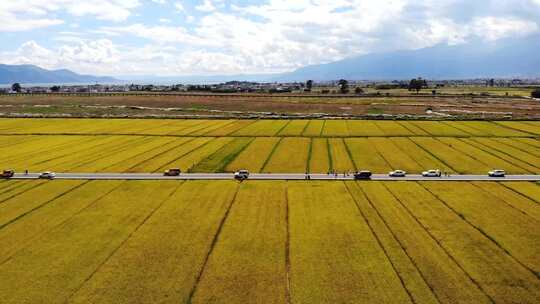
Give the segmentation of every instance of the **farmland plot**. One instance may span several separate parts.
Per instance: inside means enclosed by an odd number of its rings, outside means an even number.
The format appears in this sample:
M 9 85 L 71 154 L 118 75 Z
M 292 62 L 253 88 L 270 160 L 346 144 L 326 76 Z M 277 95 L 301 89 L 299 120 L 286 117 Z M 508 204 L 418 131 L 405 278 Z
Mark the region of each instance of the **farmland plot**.
M 220 128 L 211 130 L 204 134 L 206 136 L 225 136 L 229 135 L 233 133 L 254 123 L 255 123 L 255 121 L 249 120 L 239 120 Z
M 229 181 L 206 182 L 202 181 L 189 181 L 180 186 L 171 196 L 164 197 L 165 201 L 116 252 L 69 298 L 70 303 L 187 303 L 203 268 L 206 259 L 213 246 L 216 236 L 231 205 L 237 189 L 236 183 Z M 177 181 L 172 183 L 178 185 Z
M 472 134 L 469 134 L 451 126 L 440 122 L 432 121 L 410 121 L 409 123 L 417 127 L 434 136 L 469 136 Z
M 501 185 L 503 185 L 515 191 L 540 204 L 540 187 L 538 184 L 526 182 L 515 182 L 513 183 L 501 183 Z
M 384 136 L 384 132 L 376 125 L 374 121 L 364 120 L 366 121 L 358 120 L 347 120 L 346 122 L 351 136 Z
M 404 137 L 397 137 L 388 139 L 403 152 L 400 152 L 407 155 L 426 170 L 433 169 L 438 169 L 444 172 L 448 172 L 455 171 L 449 167 L 431 154 L 425 150 L 421 148 L 416 144 L 408 138 Z
M 407 153 L 400 150 L 390 139 L 386 138 L 380 138 L 375 137 L 371 138 L 368 138 L 368 143 L 373 146 L 386 161 L 390 165 L 392 169 L 399 169 L 404 170 L 408 172 L 413 172 L 417 173 L 422 172 L 424 168 L 414 161 Z
M 526 132 L 530 135 L 540 136 L 540 125 L 534 124 L 529 124 L 524 122 L 512 121 L 498 121 L 494 123 L 501 125 L 501 126 L 509 128 L 522 132 Z
M 329 154 L 328 146 L 328 139 L 324 138 L 311 138 L 311 151 L 308 171 L 314 173 L 327 173 L 330 169 L 331 158 Z
M 537 157 L 540 157 L 540 147 L 533 145 L 533 144 L 526 141 L 521 141 L 521 138 L 517 139 L 515 138 L 509 139 L 511 138 L 492 138 L 493 140 L 520 150 L 524 152 L 529 153 Z M 535 141 L 534 139 L 523 138 L 524 140 L 528 140 Z
M 513 160 L 515 160 L 521 163 L 526 163 L 527 169 L 531 168 L 532 170 L 529 171 L 533 172 L 538 171 L 538 167 L 534 166 L 540 164 L 540 157 L 535 156 L 529 153 L 505 144 L 496 141 L 488 138 L 475 138 L 474 141 L 478 143 L 482 144 L 485 150 L 492 151 L 496 151 L 509 157 Z
M 391 170 L 390 165 L 386 161 L 371 144 L 367 138 L 346 138 L 345 142 L 350 152 L 356 168 L 360 170 L 364 170 L 364 169 L 379 173 L 380 172 L 387 172 Z
M 404 182 L 386 184 L 409 213 L 414 215 L 418 221 L 430 234 L 437 242 L 456 262 L 470 278 L 476 282 L 479 288 L 494 301 L 498 303 L 535 303 L 540 297 L 540 282 L 534 274 L 517 262 L 494 242 L 470 225 L 454 212 L 439 201 L 431 194 L 416 183 Z M 520 282 L 519 286 L 507 282 Z
M 234 172 L 241 169 L 245 169 L 251 172 L 261 172 L 262 169 L 266 161 L 280 140 L 280 138 L 276 137 L 260 137 L 253 140 L 232 162 L 227 165 L 226 171 Z
M 386 136 L 411 136 L 416 135 L 409 130 L 403 127 L 399 122 L 395 121 L 374 121 L 374 122 L 383 132 Z
M 287 291 L 287 276 L 286 255 L 287 251 L 286 194 L 285 182 L 271 182 L 257 181 L 242 184 L 208 260 L 196 289 L 191 303 L 208 303 L 217 300 L 223 303 L 286 303 Z
M 234 136 L 275 136 L 279 132 L 287 125 L 288 121 L 282 120 L 259 120 L 254 123 L 247 126 L 237 131 L 232 134 Z
M 455 212 L 485 235 L 495 241 L 499 246 L 532 272 L 538 273 L 540 269 L 540 261 L 538 257 L 538 248 L 540 248 L 540 233 L 538 229 L 538 221 L 510 206 L 493 194 L 483 191 L 479 191 L 475 185 L 452 182 L 445 183 L 429 182 L 422 182 L 423 186 L 442 201 Z
M 322 132 L 322 136 L 331 137 L 345 137 L 349 135 L 349 131 L 348 128 L 347 123 L 345 120 L 327 120 L 326 122 L 325 120 L 324 128 Z
M 458 126 L 465 126 L 471 129 L 474 129 L 484 133 L 484 135 L 492 136 L 507 137 L 514 137 L 527 136 L 528 134 L 523 132 L 508 128 L 503 127 L 497 124 L 492 122 L 476 121 L 465 121 L 463 122 L 454 122 L 452 123 Z
M 332 158 L 332 170 L 340 172 L 351 172 L 355 171 L 355 167 L 350 158 L 347 148 L 344 143 L 343 139 L 339 138 L 329 138 L 328 142 L 330 150 L 329 151 Z
M 0 297 L 6 303 L 52 303 L 65 302 L 95 271 L 126 239 L 143 224 L 150 214 L 156 210 L 178 185 L 178 182 L 149 182 L 131 181 L 125 183 L 102 199 L 86 208 L 19 251 L 10 259 L 0 265 Z
M 291 299 L 293 303 L 330 302 L 339 303 L 407 303 L 411 301 L 390 263 L 356 206 L 343 183 L 294 182 L 288 185 L 289 212 L 290 254 L 291 271 L 290 275 Z
M 319 137 L 322 133 L 323 128 L 325 123 L 325 121 L 321 120 L 310 120 L 306 128 L 302 134 L 303 136 L 312 137 Z
M 234 138 L 226 137 L 222 137 L 209 141 L 179 158 L 174 160 L 170 164 L 165 164 L 157 171 L 163 171 L 167 169 L 172 164 L 174 164 L 173 167 L 176 167 L 184 169 L 189 172 L 194 167 L 200 162 L 219 150 L 224 146 L 234 140 Z
M 263 169 L 263 172 L 292 173 L 302 173 L 306 171 L 307 167 L 309 147 L 310 145 L 310 139 L 306 138 L 291 138 L 282 139 L 271 156 Z
M 424 278 L 440 302 L 445 303 L 487 303 L 491 301 L 460 266 L 447 253 L 432 236 L 428 230 L 420 224 L 416 218 L 408 212 L 392 193 L 387 190 L 383 183 L 377 182 L 370 182 L 360 184 L 372 206 L 395 235 Z
M 214 153 L 210 155 L 197 164 L 192 169 L 193 172 L 225 172 L 225 169 L 229 163 L 241 153 L 253 140 L 253 138 L 243 137 L 235 138 Z
M 307 125 L 310 122 L 307 120 L 293 120 L 289 122 L 289 123 L 286 127 L 282 129 L 278 136 L 301 136 L 305 129 L 306 129 Z

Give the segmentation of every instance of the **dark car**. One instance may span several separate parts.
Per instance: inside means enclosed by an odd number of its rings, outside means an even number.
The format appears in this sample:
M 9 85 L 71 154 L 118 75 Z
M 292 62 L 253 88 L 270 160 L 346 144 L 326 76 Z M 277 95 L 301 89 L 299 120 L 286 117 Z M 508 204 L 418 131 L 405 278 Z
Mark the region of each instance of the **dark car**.
M 359 180 L 363 180 L 370 179 L 372 175 L 373 174 L 369 171 L 363 170 L 365 171 L 361 171 L 354 174 L 354 179 Z
M 0 175 L 1 178 L 10 178 L 14 176 L 14 170 L 4 170 Z

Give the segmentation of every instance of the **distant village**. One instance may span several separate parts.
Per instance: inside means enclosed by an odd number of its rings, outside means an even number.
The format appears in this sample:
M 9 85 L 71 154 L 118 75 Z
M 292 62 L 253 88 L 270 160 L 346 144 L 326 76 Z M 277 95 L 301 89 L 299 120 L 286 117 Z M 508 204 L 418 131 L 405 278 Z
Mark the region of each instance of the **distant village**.
M 13 84 L 12 86 L 0 87 L 0 94 L 15 94 L 19 93 L 36 94 L 59 93 L 118 93 L 141 92 L 197 92 L 220 93 L 298 93 L 315 91 L 322 94 L 345 93 L 363 94 L 362 88 L 372 88 L 378 90 L 384 90 L 401 88 L 410 89 L 412 81 L 395 80 L 391 81 L 355 81 L 337 80 L 335 81 L 316 82 L 268 83 L 233 81 L 216 84 L 203 84 L 193 85 L 181 84 L 165 85 L 143 84 L 102 84 L 80 85 L 60 85 L 46 86 Z M 475 86 L 496 87 L 535 87 L 540 85 L 540 79 L 482 79 L 460 80 L 423 80 L 419 78 L 422 82 L 424 87 L 433 89 L 445 87 Z M 340 90 L 345 82 L 348 90 Z

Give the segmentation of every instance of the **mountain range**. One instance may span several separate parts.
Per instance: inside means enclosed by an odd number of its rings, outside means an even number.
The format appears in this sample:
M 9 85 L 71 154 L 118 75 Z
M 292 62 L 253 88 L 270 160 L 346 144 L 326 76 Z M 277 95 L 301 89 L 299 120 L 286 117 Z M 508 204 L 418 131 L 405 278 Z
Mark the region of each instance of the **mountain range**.
M 23 83 L 96 83 L 132 82 L 167 83 L 213 83 L 236 80 L 268 82 L 305 81 L 309 79 L 320 81 L 341 79 L 356 80 L 399 80 L 420 77 L 428 79 L 461 79 L 484 78 L 540 78 L 540 34 L 530 36 L 509 38 L 489 42 L 477 41 L 456 45 L 441 44 L 426 48 L 361 55 L 325 64 L 306 66 L 291 72 L 279 74 L 231 75 L 161 77 L 149 76 L 125 76 L 123 81 L 110 77 L 100 77 L 88 75 L 81 75 L 65 69 L 49 71 L 32 65 L 0 65 L 0 84 Z
M 11 84 L 17 82 L 27 84 L 36 84 L 40 83 L 47 84 L 53 84 L 90 83 L 109 83 L 118 82 L 117 79 L 110 77 L 101 77 L 89 75 L 81 75 L 66 69 L 54 70 L 47 70 L 34 65 L 12 65 L 0 64 L 0 84 Z

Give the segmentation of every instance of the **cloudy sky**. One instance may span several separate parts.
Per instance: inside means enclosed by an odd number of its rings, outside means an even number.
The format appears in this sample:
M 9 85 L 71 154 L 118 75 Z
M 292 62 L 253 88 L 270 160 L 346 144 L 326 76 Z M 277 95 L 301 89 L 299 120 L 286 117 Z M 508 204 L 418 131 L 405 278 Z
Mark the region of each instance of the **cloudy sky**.
M 77 72 L 116 76 L 129 75 L 153 75 L 162 76 L 195 74 L 199 75 L 284 72 L 311 64 L 323 63 L 361 54 L 402 49 L 416 49 L 442 43 L 458 44 L 473 40 L 495 40 L 505 37 L 535 33 L 540 30 L 540 0 L 268 0 L 31 0 L 0 0 L 0 63 L 15 64 L 31 63 L 47 68 L 68 68 Z

